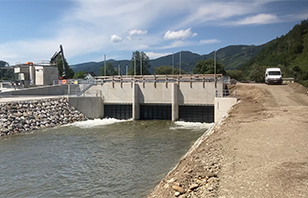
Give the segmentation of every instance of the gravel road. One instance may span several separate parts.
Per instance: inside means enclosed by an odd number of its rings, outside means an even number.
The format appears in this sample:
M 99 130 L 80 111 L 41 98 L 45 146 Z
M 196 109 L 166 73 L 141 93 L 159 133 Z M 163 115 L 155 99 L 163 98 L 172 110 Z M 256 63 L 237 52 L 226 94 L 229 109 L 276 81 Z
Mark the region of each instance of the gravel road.
M 220 184 L 219 193 L 220 197 L 308 197 L 308 101 L 307 90 L 299 85 L 295 84 L 276 86 L 270 86 L 262 84 L 254 85 L 238 85 L 237 87 L 242 98 L 242 104 L 236 106 L 231 114 L 237 119 L 232 119 L 231 130 L 227 132 L 229 135 L 228 140 L 224 145 L 223 159 L 221 161 Z
M 157 186 L 149 196 L 166 198 L 171 197 L 190 198 L 203 197 L 236 198 L 241 197 L 308 197 L 308 100 L 307 89 L 295 83 L 285 85 L 245 84 L 238 84 L 230 89 L 237 92 L 240 102 L 231 109 L 228 118 L 224 119 L 221 124 L 213 129 L 210 136 L 202 137 L 202 142 L 193 148 L 181 159 L 179 163 Z

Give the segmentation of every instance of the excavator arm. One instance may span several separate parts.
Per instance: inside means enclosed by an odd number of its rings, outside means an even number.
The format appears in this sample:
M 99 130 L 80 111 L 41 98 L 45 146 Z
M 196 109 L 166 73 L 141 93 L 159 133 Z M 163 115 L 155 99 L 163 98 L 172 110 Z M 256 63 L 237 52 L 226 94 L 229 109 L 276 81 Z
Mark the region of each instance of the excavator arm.
M 66 76 L 65 67 L 65 61 L 63 48 L 61 44 L 60 45 L 60 50 L 55 52 L 55 54 L 51 57 L 50 62 L 50 64 L 55 64 L 57 58 L 61 53 L 62 60 L 62 64 L 63 68 L 62 77 L 65 77 Z

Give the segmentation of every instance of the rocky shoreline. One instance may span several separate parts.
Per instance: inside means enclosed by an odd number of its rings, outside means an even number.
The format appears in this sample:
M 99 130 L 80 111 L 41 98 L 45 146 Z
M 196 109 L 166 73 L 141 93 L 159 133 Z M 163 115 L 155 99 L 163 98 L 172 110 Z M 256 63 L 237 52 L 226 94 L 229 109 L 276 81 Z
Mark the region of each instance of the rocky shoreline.
M 46 128 L 54 127 L 79 121 L 83 121 L 87 119 L 82 113 L 78 111 L 73 107 L 69 105 L 67 98 L 63 97 L 61 98 L 45 99 L 37 100 L 23 101 L 9 102 L 4 104 L 0 104 L 0 136 L 2 136 L 25 132 Z

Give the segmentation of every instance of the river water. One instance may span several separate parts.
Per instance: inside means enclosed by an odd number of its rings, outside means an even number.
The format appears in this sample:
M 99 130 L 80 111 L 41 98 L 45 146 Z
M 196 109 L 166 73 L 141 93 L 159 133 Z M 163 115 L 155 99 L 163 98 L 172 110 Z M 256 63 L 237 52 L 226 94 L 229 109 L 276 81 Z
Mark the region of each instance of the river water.
M 139 198 L 147 196 L 158 183 L 177 163 L 193 144 L 208 128 L 209 124 L 162 121 L 123 121 L 112 119 L 91 120 L 60 127 L 35 131 L 31 133 L 9 136 L 0 138 L 0 197 L 45 197 L 132 197 Z

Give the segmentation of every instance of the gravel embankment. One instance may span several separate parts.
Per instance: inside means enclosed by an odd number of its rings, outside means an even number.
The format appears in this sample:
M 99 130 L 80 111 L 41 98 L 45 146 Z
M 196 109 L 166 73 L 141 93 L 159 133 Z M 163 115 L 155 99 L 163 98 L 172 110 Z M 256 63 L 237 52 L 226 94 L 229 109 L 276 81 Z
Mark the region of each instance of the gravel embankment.
M 232 108 L 228 116 L 222 123 L 211 130 L 209 135 L 203 135 L 180 161 L 176 167 L 166 175 L 147 198 L 202 198 L 213 197 L 217 198 L 242 197 L 258 197 L 262 198 L 283 197 L 308 197 L 308 157 L 307 153 L 308 143 L 308 100 L 307 89 L 296 83 L 272 87 L 264 84 L 239 84 L 234 87 L 241 101 Z

